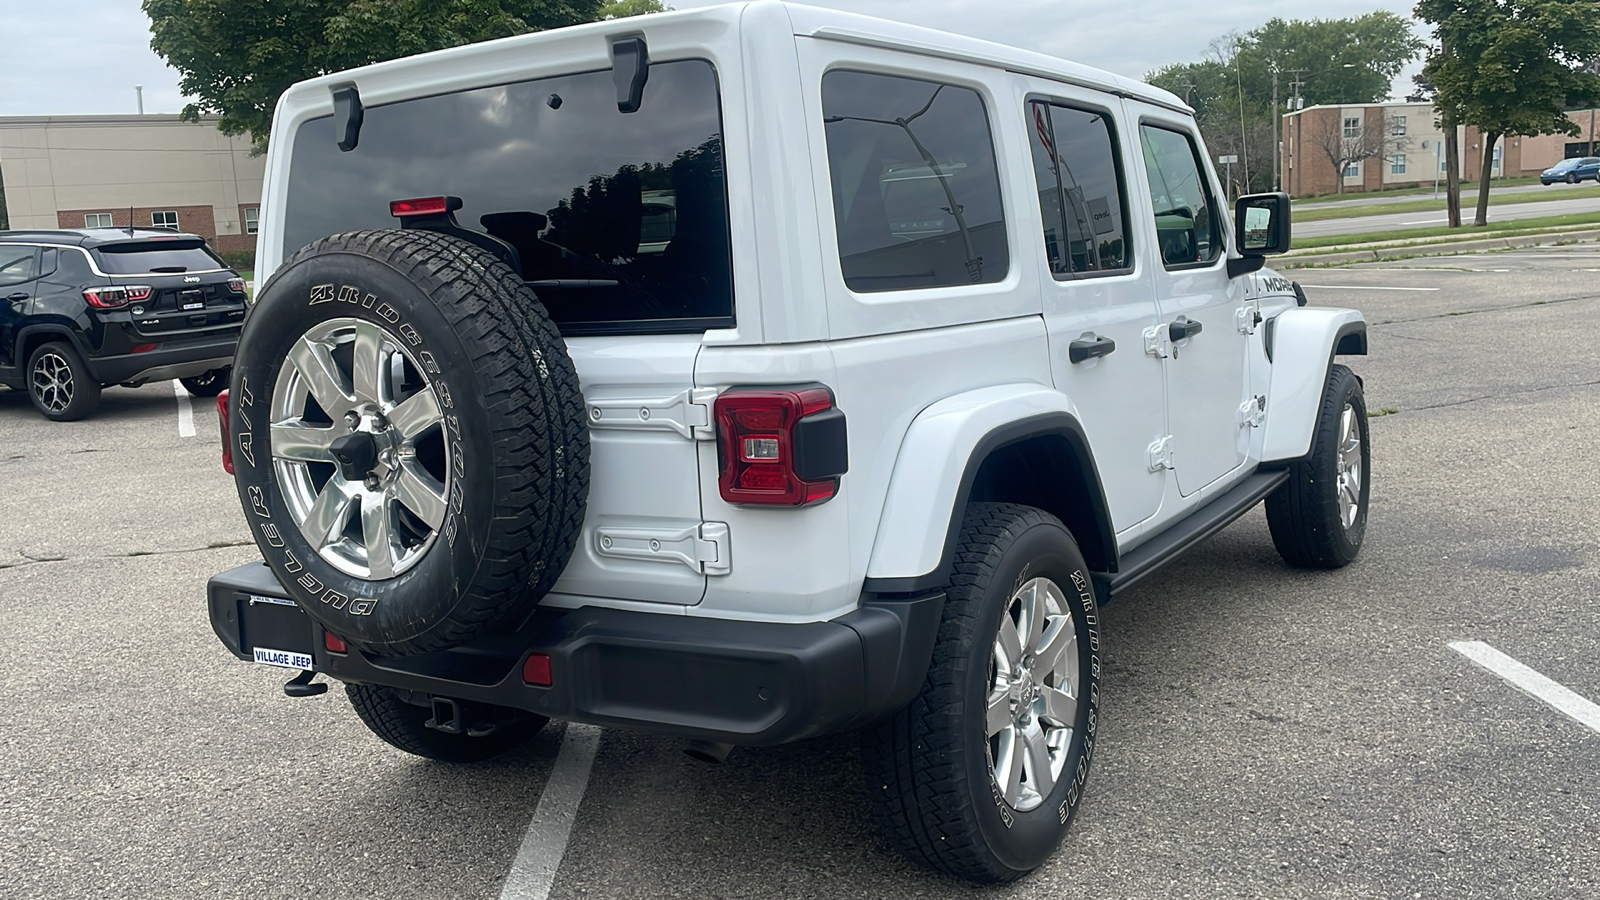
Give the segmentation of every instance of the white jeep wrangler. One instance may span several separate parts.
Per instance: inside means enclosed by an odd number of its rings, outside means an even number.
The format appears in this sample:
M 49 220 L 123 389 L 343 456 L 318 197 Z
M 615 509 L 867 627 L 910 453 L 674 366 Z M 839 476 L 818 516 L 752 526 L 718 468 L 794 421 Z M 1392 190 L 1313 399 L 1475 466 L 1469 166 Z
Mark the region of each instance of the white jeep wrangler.
M 1361 382 L 1333 357 L 1367 350 L 1359 312 L 1307 307 L 1297 286 L 1261 266 L 1290 242 L 1287 196 L 1241 197 L 1231 222 L 1189 108 L 1170 94 L 1105 72 L 963 37 L 780 2 L 756 2 L 587 25 L 428 54 L 307 81 L 285 93 L 275 114 L 259 245 L 264 282 L 243 332 L 223 417 L 240 499 L 265 561 L 213 577 L 208 604 L 217 635 L 239 657 L 303 670 L 285 690 L 318 693 L 317 672 L 343 682 L 362 721 L 393 746 L 434 759 L 477 760 L 517 746 L 551 718 L 682 734 L 704 755 L 862 729 L 868 785 L 893 841 L 935 868 L 980 881 L 1011 880 L 1040 865 L 1058 847 L 1084 792 L 1099 714 L 1100 605 L 1265 499 L 1274 542 L 1290 565 L 1337 568 L 1356 557 L 1365 527 L 1369 441 Z

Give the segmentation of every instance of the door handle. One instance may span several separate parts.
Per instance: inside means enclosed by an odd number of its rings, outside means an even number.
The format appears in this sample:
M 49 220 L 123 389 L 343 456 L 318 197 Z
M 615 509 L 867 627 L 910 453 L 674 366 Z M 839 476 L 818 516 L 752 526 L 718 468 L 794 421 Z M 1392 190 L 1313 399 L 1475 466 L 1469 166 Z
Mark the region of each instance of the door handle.
M 1171 341 L 1176 342 L 1200 333 L 1203 329 L 1202 323 L 1184 316 L 1180 316 L 1169 325 L 1169 337 Z
M 18 302 L 27 300 L 30 296 L 30 294 L 25 292 L 19 292 L 8 295 L 5 299 L 11 302 Z
M 1084 332 L 1079 338 L 1071 342 L 1069 346 L 1069 358 L 1071 363 L 1075 364 L 1083 362 L 1089 359 L 1101 357 L 1108 355 L 1114 351 L 1116 347 L 1115 341 L 1109 338 L 1097 335 L 1092 332 Z

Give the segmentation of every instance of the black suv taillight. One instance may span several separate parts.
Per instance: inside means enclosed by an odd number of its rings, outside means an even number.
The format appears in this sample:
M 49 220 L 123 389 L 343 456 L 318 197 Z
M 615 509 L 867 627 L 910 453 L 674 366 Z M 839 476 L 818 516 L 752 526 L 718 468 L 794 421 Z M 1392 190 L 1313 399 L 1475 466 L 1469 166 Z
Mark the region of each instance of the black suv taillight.
M 93 307 L 104 309 L 112 309 L 119 308 L 133 302 L 147 300 L 152 294 L 152 287 L 139 285 L 121 286 L 112 285 L 84 289 L 82 293 L 86 301 Z
M 847 434 L 844 414 L 835 407 L 832 392 L 822 384 L 787 387 L 744 387 L 728 389 L 715 399 L 713 413 L 717 428 L 720 469 L 719 486 L 722 498 L 730 503 L 763 505 L 802 506 L 826 501 L 838 491 L 839 477 L 847 471 Z

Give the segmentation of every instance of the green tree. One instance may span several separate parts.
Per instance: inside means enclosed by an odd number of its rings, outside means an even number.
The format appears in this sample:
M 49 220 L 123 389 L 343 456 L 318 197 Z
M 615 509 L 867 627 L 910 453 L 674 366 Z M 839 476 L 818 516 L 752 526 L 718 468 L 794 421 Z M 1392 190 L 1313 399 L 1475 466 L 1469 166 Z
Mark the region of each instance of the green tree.
M 598 16 L 600 20 L 605 20 L 670 11 L 672 7 L 664 5 L 658 0 L 607 0 L 602 7 Z
M 1423 73 L 1438 91 L 1434 101 L 1443 122 L 1473 125 L 1481 131 L 1483 156 L 1475 225 L 1486 226 L 1494 147 L 1502 137 L 1581 133 L 1579 127 L 1566 116 L 1564 110 L 1600 101 L 1600 78 L 1585 68 L 1600 52 L 1600 20 L 1594 0 L 1418 0 L 1416 16 L 1432 24 L 1441 43 L 1439 51 L 1430 54 Z
M 1422 51 L 1424 44 L 1413 34 L 1409 20 L 1384 10 L 1346 19 L 1288 20 L 1276 17 L 1243 34 L 1228 34 L 1211 42 L 1205 61 L 1171 65 L 1147 74 L 1146 81 L 1176 93 L 1194 107 L 1207 148 L 1216 154 L 1238 154 L 1248 174 L 1234 170 L 1242 191 L 1268 190 L 1276 181 L 1271 161 L 1277 138 L 1278 118 L 1287 102 L 1297 91 L 1304 105 L 1373 103 L 1388 99 L 1391 81 Z
M 604 0 L 273 0 L 143 0 L 142 8 L 151 20 L 152 49 L 180 72 L 179 88 L 193 100 L 181 113 L 191 121 L 203 114 L 220 114 L 224 134 L 251 133 L 257 153 L 264 151 L 278 95 L 297 81 L 361 65 L 432 50 L 594 20 L 600 16 Z

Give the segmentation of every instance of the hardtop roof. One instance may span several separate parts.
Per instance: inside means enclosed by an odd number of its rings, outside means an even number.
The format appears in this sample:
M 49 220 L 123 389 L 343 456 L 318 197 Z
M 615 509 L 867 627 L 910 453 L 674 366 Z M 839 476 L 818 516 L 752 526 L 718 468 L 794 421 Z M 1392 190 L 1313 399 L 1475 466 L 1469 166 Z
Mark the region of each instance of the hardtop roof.
M 921 55 L 960 60 L 990 67 L 1001 68 L 1103 90 L 1192 114 L 1192 108 L 1170 92 L 1130 78 L 1041 53 L 924 27 L 853 13 L 774 0 L 740 2 L 576 25 L 457 47 L 379 63 L 309 79 L 290 88 L 289 94 L 328 88 L 373 74 L 393 75 L 413 66 L 431 67 L 512 49 L 526 52 L 580 36 L 644 31 L 648 40 L 649 26 L 703 19 L 746 28 L 743 11 L 751 6 L 778 6 L 785 10 L 795 35 L 884 47 Z

